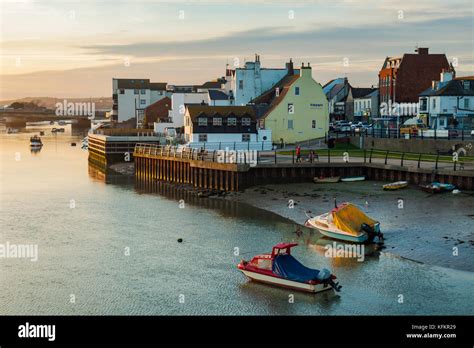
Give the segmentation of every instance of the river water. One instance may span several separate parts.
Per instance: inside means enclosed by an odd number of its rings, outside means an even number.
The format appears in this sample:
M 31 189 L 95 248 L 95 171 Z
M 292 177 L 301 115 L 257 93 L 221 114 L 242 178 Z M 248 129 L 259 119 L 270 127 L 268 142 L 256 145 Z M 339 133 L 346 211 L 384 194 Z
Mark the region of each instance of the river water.
M 80 149 L 80 138 L 69 135 L 47 136 L 43 138 L 44 147 L 37 153 L 30 152 L 27 134 L 4 135 L 0 136 L 1 176 L 1 222 L 0 243 L 38 245 L 38 260 L 34 262 L 25 258 L 0 258 L 0 314 L 45 314 L 210 315 L 365 315 L 474 314 L 474 273 L 431 266 L 396 257 L 384 252 L 367 255 L 363 262 L 346 258 L 328 258 L 324 256 L 323 241 L 317 233 L 305 229 L 301 238 L 295 235 L 295 224 L 274 214 L 239 203 L 215 199 L 199 199 L 169 185 L 141 185 L 130 178 L 108 175 L 89 165 L 86 151 Z M 344 287 L 338 296 L 330 292 L 311 295 L 249 282 L 235 267 L 241 258 L 248 259 L 258 253 L 269 252 L 275 243 L 299 239 L 300 244 L 293 253 L 304 265 L 315 268 L 330 268 Z M 79 142 L 77 147 L 70 146 L 71 141 Z M 235 256 L 236 247 L 241 255 Z

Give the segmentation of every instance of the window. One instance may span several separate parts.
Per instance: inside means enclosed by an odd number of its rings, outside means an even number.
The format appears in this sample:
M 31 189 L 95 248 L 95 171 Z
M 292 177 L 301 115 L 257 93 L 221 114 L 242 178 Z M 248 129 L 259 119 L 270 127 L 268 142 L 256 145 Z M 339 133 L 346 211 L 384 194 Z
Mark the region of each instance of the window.
M 143 94 L 141 95 L 146 94 L 146 90 L 145 89 L 141 89 L 140 92 L 140 94 Z
M 125 93 L 124 89 L 119 89 L 119 94 L 125 94 Z
M 432 108 L 435 109 L 436 107 L 436 100 L 434 97 L 432 103 Z
M 220 117 L 214 117 L 213 120 L 213 126 L 222 126 L 222 118 Z
M 140 104 L 142 105 L 146 104 L 146 100 L 142 100 L 144 99 L 140 100 Z
M 469 109 L 470 105 L 469 107 L 470 102 L 469 104 L 469 99 L 466 97 L 465 96 L 464 103 L 464 107 L 465 109 Z
M 293 129 L 293 120 L 288 120 L 288 129 Z
M 290 114 L 294 114 L 294 107 L 293 103 L 288 103 L 288 113 Z
M 138 89 L 134 89 L 134 94 L 137 95 L 139 94 L 139 90 Z
M 243 117 L 242 120 L 242 126 L 250 126 L 251 123 L 251 119 L 248 117 Z
M 464 81 L 463 82 L 463 86 L 465 90 L 471 89 L 470 88 L 470 81 L 466 80 Z
M 243 80 L 239 80 L 239 89 L 243 89 L 244 87 L 243 88 L 244 84 L 243 85 L 244 81 Z
M 207 134 L 199 134 L 199 142 L 207 142 Z
M 190 126 L 190 117 L 186 117 L 186 126 Z
M 316 129 L 316 120 L 312 120 L 312 128 L 315 129 Z
M 198 120 L 198 126 L 207 126 L 207 118 L 205 117 L 199 117 Z
M 250 134 L 242 134 L 242 142 L 250 142 Z
M 295 95 L 300 95 L 300 87 L 295 87 Z
M 237 119 L 234 117 L 229 117 L 227 120 L 227 125 L 230 126 L 236 126 L 237 122 Z
M 420 99 L 420 111 L 429 111 L 427 110 L 428 108 L 428 100 L 427 98 L 424 98 Z

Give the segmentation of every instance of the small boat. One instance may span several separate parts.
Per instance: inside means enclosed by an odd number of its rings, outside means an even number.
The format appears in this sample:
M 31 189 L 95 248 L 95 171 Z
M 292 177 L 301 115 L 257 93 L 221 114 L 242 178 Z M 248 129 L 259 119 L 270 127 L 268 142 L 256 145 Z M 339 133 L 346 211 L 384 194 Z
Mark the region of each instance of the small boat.
M 88 149 L 88 138 L 86 135 L 86 137 L 82 139 L 82 142 L 81 149 Z
M 63 128 L 58 128 L 57 131 L 58 132 L 64 133 L 65 131 L 65 129 Z
M 272 248 L 272 252 L 255 256 L 249 261 L 242 260 L 237 266 L 240 271 L 251 280 L 272 285 L 313 293 L 334 289 L 338 293 L 342 287 L 333 281 L 337 278 L 329 270 L 325 269 L 320 270 L 307 268 L 294 258 L 291 254 L 291 249 L 299 244 L 297 243 L 279 243 Z
M 31 137 L 30 138 L 30 146 L 33 147 L 41 147 L 43 145 L 40 137 L 36 135 L 35 135 Z
M 372 242 L 377 236 L 379 241 L 383 240 L 383 235 L 380 230 L 380 223 L 369 217 L 354 205 L 350 203 L 343 203 L 327 213 L 307 219 L 305 223 L 306 227 L 315 229 L 325 236 L 335 239 L 358 243 Z
M 451 184 L 436 182 L 431 182 L 433 183 L 422 185 L 420 185 L 420 188 L 424 191 L 430 193 L 435 193 L 450 192 L 457 188 L 456 187 L 455 185 Z
M 7 134 L 15 134 L 19 132 L 19 129 L 15 128 L 8 128 L 7 130 Z
M 353 177 L 349 177 L 341 178 L 342 183 L 343 182 L 349 182 L 362 181 L 366 180 L 366 177 L 364 176 L 351 176 Z
M 77 143 L 73 142 L 72 141 L 71 146 L 75 147 L 77 145 L 75 144 Z
M 40 136 L 44 136 L 45 135 L 44 131 L 40 131 Z
M 336 183 L 340 181 L 340 176 L 335 176 L 333 177 L 314 177 L 313 181 L 316 183 Z
M 386 190 L 398 190 L 404 188 L 405 188 L 408 186 L 408 182 L 406 181 L 397 181 L 399 182 L 395 182 L 383 185 L 383 189 Z

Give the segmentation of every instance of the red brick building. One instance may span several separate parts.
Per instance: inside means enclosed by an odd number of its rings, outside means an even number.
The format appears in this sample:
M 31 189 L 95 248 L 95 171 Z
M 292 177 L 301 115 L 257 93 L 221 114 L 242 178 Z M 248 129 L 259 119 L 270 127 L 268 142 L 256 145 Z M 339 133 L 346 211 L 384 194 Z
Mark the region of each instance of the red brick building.
M 379 87 L 380 103 L 398 102 L 399 103 L 414 103 L 418 102 L 418 95 L 431 86 L 433 80 L 437 80 L 443 70 L 448 70 L 452 69 L 447 59 L 445 54 L 430 54 L 428 48 L 417 48 L 414 54 L 404 54 L 403 57 L 387 57 L 379 74 Z
M 171 109 L 171 100 L 169 97 L 165 97 L 152 104 L 145 108 L 143 124 L 145 128 L 149 128 L 149 127 L 153 128 L 153 122 L 169 122 L 169 112 Z

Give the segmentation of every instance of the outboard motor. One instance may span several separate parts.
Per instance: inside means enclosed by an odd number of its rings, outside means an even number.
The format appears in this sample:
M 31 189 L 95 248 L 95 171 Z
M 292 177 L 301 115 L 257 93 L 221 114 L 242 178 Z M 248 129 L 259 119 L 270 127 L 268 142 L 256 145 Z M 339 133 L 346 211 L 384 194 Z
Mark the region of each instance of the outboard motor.
M 377 237 L 379 238 L 379 242 L 383 240 L 383 235 L 378 228 L 377 230 L 376 230 L 369 225 L 365 223 L 362 223 L 361 227 L 362 231 L 366 232 L 368 235 L 368 242 L 373 242 L 374 238 Z

